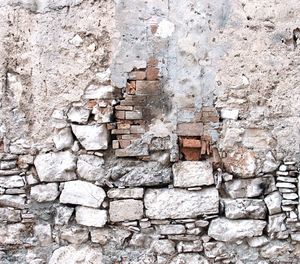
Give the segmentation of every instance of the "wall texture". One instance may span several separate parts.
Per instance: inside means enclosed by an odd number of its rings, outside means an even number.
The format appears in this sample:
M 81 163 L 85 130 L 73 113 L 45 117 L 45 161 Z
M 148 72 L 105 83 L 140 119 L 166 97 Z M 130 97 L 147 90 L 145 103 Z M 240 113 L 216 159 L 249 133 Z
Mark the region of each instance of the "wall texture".
M 57 264 L 146 264 L 269 263 L 300 263 L 299 169 L 300 155 L 300 92 L 299 85 L 300 3 L 296 0 L 230 0 L 204 1 L 147 0 L 1 0 L 0 8 L 0 263 Z

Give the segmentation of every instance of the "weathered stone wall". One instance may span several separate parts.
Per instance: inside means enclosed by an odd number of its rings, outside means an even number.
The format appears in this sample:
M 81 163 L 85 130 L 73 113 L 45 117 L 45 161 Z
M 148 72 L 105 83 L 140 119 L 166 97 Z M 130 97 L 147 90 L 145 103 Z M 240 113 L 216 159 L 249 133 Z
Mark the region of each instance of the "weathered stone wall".
M 300 263 L 299 169 L 300 155 L 300 98 L 298 66 L 300 36 L 299 19 L 300 4 L 297 0 L 279 1 L 251 0 L 185 1 L 163 0 L 62 0 L 5 0 L 0 3 L 0 160 L 0 263 L 56 264 L 75 263 L 133 264 L 148 263 L 170 264 L 225 263 Z

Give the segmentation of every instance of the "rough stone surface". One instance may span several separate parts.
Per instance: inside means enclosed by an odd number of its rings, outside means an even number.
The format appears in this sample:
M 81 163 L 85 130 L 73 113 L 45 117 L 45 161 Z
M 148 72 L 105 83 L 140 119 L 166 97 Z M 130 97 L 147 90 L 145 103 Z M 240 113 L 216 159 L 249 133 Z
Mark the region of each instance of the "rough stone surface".
M 104 168 L 104 162 L 103 158 L 92 155 L 80 155 L 78 158 L 77 164 L 77 168 L 78 176 L 83 179 L 90 181 L 101 181 L 105 180 L 105 176 L 106 172 Z
M 76 137 L 82 145 L 86 150 L 104 150 L 108 148 L 108 145 L 109 135 L 105 124 L 101 125 L 72 125 L 72 130 Z
M 107 212 L 106 210 L 102 210 L 91 208 L 81 206 L 77 206 L 79 207 L 76 207 L 76 222 L 81 225 L 87 226 L 102 227 L 106 224 L 107 220 Z
M 128 188 L 124 189 L 118 188 L 116 189 L 111 189 L 107 192 L 107 196 L 110 198 L 131 198 L 136 199 L 143 198 L 144 193 L 144 189 L 142 188 Z
M 79 262 L 83 263 L 84 264 L 93 263 L 97 263 L 101 264 L 102 262 L 102 251 L 98 249 L 93 248 L 87 245 L 83 246 L 84 247 L 80 246 L 77 247 L 73 245 L 69 245 L 69 246 L 60 247 L 54 251 L 50 259 L 49 264 L 55 264 L 66 263 L 75 264 Z
M 63 152 L 51 153 L 38 155 L 34 161 L 35 166 L 38 174 L 39 179 L 44 182 L 68 181 L 76 179 L 75 168 L 76 170 L 76 159 L 74 155 L 68 151 Z
M 195 217 L 199 215 L 208 214 L 217 214 L 219 210 L 219 196 L 217 191 L 213 188 L 210 188 L 199 191 L 187 191 L 183 189 L 147 189 L 145 195 L 144 200 L 146 211 L 146 216 L 152 218 L 156 219 L 177 218 L 184 218 Z
M 265 219 L 266 217 L 266 212 L 267 210 L 265 204 L 263 200 L 253 199 L 235 199 L 237 200 L 224 199 L 223 202 L 224 202 L 225 212 L 225 216 L 230 219 L 248 219 L 246 218 L 255 219 Z
M 212 237 L 216 240 L 227 242 L 245 238 L 248 237 L 260 236 L 262 233 L 266 225 L 266 221 L 256 220 L 231 220 L 223 218 L 219 218 L 212 220 L 208 230 L 208 235 Z
M 76 204 L 91 207 L 96 207 L 94 208 L 100 207 L 106 195 L 105 191 L 100 187 L 98 187 L 94 184 L 78 180 L 76 181 L 65 182 L 64 187 L 60 197 L 60 202 L 66 204 Z
M 136 220 L 141 219 L 143 216 L 143 202 L 140 200 L 129 199 L 125 199 L 125 200 L 112 201 L 110 204 L 109 213 L 110 220 L 113 222 L 125 221 Z
M 31 198 L 39 202 L 46 202 L 53 201 L 58 197 L 59 193 L 58 188 L 58 184 L 56 183 L 49 183 L 47 184 L 37 185 L 32 187 L 30 192 Z
M 281 211 L 281 206 L 282 198 L 281 194 L 278 191 L 274 192 L 265 197 L 265 203 L 268 209 L 270 215 L 271 215 L 282 212 Z
M 179 187 L 191 187 L 208 185 L 212 185 L 214 182 L 213 171 L 211 163 L 207 161 L 185 161 L 183 162 L 175 163 L 172 168 L 173 170 L 174 182 L 174 186 Z

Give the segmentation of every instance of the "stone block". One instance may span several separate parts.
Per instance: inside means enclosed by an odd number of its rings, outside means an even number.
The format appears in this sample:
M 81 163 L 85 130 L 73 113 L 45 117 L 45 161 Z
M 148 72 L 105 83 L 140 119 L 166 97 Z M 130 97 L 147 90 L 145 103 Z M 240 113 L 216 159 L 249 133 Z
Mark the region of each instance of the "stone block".
M 88 121 L 90 114 L 90 110 L 79 106 L 73 106 L 75 107 L 71 107 L 67 114 L 68 119 L 72 122 L 74 122 L 80 124 L 86 124 Z
M 64 152 L 60 152 L 54 153 L 54 152 L 43 154 L 39 154 L 34 161 L 38 176 L 41 181 L 45 182 L 68 181 L 76 179 L 75 168 L 76 170 L 76 158 L 69 150 Z
M 143 217 L 143 202 L 139 200 L 130 199 L 126 199 L 124 200 L 119 200 L 110 202 L 110 206 L 109 211 L 110 221 L 114 222 L 127 221 L 142 219 Z
M 92 207 L 96 208 L 100 206 L 106 196 L 105 192 L 102 188 L 95 185 L 91 183 L 79 180 L 75 181 L 65 182 L 64 187 L 60 197 L 60 202 L 66 204 L 75 204 Z
M 208 231 L 208 235 L 215 239 L 219 241 L 229 242 L 239 240 L 244 238 L 258 236 L 262 235 L 264 229 L 266 225 L 266 222 L 261 220 L 231 220 L 224 218 L 218 218 L 211 221 Z
M 180 136 L 202 136 L 203 134 L 203 123 L 181 123 L 177 125 L 177 134 Z
M 105 179 L 106 173 L 104 166 L 104 160 L 103 158 L 92 155 L 83 154 L 78 157 L 77 166 L 77 172 L 79 177 L 88 181 L 102 181 Z
M 59 193 L 58 188 L 58 184 L 56 183 L 49 183 L 47 184 L 42 184 L 36 185 L 31 187 L 30 194 L 31 198 L 36 201 L 41 202 L 46 202 L 53 201 L 58 197 Z
M 166 188 L 162 189 L 147 189 L 145 193 L 144 200 L 146 211 L 146 216 L 152 219 L 165 219 L 172 218 L 176 219 L 196 217 L 202 215 L 217 214 L 219 211 L 219 196 L 218 191 L 214 188 L 209 188 L 198 191 L 189 191 L 182 189 L 169 189 Z
M 144 189 L 142 188 L 125 188 L 127 189 L 121 188 L 115 188 L 117 189 L 112 189 L 108 190 L 107 195 L 110 199 L 130 198 L 134 199 L 143 198 L 144 193 Z
M 109 135 L 106 124 L 98 125 L 74 125 L 73 123 L 72 128 L 73 132 L 83 147 L 87 150 L 104 150 L 108 148 L 109 136 Z
M 224 199 L 223 201 L 225 209 L 225 216 L 230 219 L 248 219 L 246 218 L 255 219 L 265 219 L 266 217 L 266 212 L 267 210 L 264 201 L 259 199 L 237 199 L 233 200 L 229 199 Z
M 77 223 L 81 225 L 88 226 L 98 227 L 102 227 L 106 224 L 107 220 L 107 211 L 98 209 L 81 206 L 77 206 L 75 210 L 76 210 L 76 214 L 75 218 Z
M 266 196 L 264 200 L 267 207 L 270 215 L 271 215 L 282 212 L 281 211 L 281 206 L 282 198 L 281 194 L 277 191 L 274 192 Z
M 19 188 L 24 186 L 24 182 L 21 176 L 18 176 L 16 175 L 14 176 L 0 177 L 0 187 L 7 188 Z
M 174 163 L 172 167 L 174 178 L 174 186 L 177 187 L 192 187 L 210 185 L 214 184 L 213 170 L 212 167 L 211 163 L 208 161 L 182 161 L 180 162 Z

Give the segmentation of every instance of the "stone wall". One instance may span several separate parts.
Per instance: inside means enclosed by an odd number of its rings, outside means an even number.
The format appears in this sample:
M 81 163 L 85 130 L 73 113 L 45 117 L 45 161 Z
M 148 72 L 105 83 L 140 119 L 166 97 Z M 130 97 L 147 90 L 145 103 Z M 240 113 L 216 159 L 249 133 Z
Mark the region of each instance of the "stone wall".
M 299 204 L 300 120 L 298 110 L 300 106 L 298 67 L 300 33 L 299 18 L 300 4 L 297 0 L 279 1 L 254 0 L 250 1 L 226 0 L 211 1 L 137 0 L 44 0 L 5 0 L 0 2 L 0 101 L 0 263 L 56 264 L 75 263 L 132 264 L 149 263 L 167 264 L 246 263 L 300 263 L 300 211 Z

